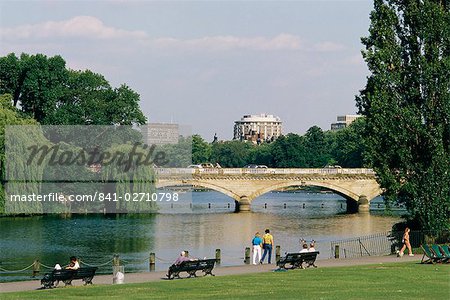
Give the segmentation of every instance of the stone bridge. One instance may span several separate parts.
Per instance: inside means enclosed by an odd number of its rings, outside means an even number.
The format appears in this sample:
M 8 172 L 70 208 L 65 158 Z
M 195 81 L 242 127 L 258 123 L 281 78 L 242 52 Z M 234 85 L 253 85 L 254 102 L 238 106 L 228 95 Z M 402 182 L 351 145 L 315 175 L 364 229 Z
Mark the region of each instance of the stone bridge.
M 376 180 L 376 175 L 372 169 L 343 169 L 339 168 L 329 169 L 245 169 L 216 168 L 206 169 L 184 169 L 166 168 L 164 169 L 156 169 L 157 178 L 156 187 L 159 188 L 173 186 L 186 186 L 201 187 L 214 190 L 229 196 L 235 200 L 236 212 L 243 212 L 250 211 L 251 202 L 260 195 L 272 191 L 292 186 L 312 186 L 324 188 L 342 196 L 347 200 L 347 212 L 357 212 L 368 211 L 370 201 L 382 192 Z

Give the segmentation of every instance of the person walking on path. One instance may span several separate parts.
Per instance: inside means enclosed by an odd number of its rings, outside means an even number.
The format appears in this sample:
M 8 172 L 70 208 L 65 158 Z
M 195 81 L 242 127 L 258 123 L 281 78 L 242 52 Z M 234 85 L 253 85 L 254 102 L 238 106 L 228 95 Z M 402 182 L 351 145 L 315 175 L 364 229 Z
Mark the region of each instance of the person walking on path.
M 260 236 L 259 232 L 256 232 L 254 238 L 252 239 L 253 253 L 253 265 L 256 265 L 261 259 L 261 248 L 263 241 L 261 237 Z
M 267 254 L 268 256 L 268 264 L 272 264 L 271 263 L 272 250 L 274 246 L 274 240 L 272 235 L 270 234 L 270 230 L 268 229 L 266 229 L 263 238 L 263 246 L 264 252 L 261 260 L 260 263 L 261 264 L 263 263 L 266 256 Z
M 414 254 L 412 252 L 409 235 L 410 229 L 407 227 L 406 226 L 402 241 L 403 245 L 401 249 L 397 253 L 399 257 L 402 257 L 404 254 L 405 249 L 408 248 L 409 256 L 414 256 Z

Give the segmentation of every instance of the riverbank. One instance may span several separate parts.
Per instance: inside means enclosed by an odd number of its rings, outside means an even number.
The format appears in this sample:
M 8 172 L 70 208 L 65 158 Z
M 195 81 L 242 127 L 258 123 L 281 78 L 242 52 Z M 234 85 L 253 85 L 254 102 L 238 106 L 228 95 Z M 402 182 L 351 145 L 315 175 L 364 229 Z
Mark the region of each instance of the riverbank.
M 420 256 L 398 258 L 392 255 L 390 256 L 368 257 L 349 259 L 335 259 L 319 260 L 315 262 L 319 270 L 323 268 L 340 267 L 347 267 L 368 265 L 381 264 L 389 264 L 403 262 L 420 262 Z M 250 265 L 223 267 L 216 267 L 213 272 L 213 273 L 218 276 L 241 275 L 263 273 L 269 273 L 277 267 L 277 266 L 264 264 L 255 266 Z M 165 271 L 160 272 L 125 273 L 125 284 L 162 281 L 166 281 Z M 0 292 L 2 293 L 24 291 L 31 291 L 40 288 L 40 281 L 37 279 L 36 280 L 2 283 L 0 283 Z M 95 277 L 93 281 L 94 286 L 101 285 L 112 285 L 112 275 L 100 275 Z M 82 282 L 79 280 L 73 282 L 73 286 L 81 286 Z M 40 279 L 43 274 L 37 278 Z

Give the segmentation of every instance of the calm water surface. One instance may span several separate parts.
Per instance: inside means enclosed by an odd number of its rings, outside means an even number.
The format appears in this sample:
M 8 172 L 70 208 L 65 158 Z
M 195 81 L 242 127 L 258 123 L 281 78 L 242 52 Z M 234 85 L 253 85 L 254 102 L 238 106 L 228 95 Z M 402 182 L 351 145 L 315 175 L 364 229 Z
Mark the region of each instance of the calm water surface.
M 330 258 L 330 241 L 351 237 L 371 234 L 390 230 L 392 225 L 401 219 L 397 216 L 386 216 L 374 212 L 363 214 L 345 214 L 346 203 L 344 199 L 335 194 L 305 193 L 267 193 L 252 202 L 252 213 L 233 213 L 234 201 L 221 193 L 209 192 L 192 192 L 192 211 L 189 205 L 179 209 L 175 203 L 174 208 L 167 207 L 158 214 L 152 215 L 118 215 L 111 216 L 96 215 L 74 216 L 67 218 L 59 216 L 45 216 L 22 218 L 0 218 L 0 267 L 11 270 L 17 270 L 30 265 L 37 257 L 44 265 L 67 264 L 69 256 L 76 255 L 89 264 L 97 265 L 107 262 L 115 254 L 119 254 L 127 272 L 148 271 L 148 257 L 150 252 L 155 252 L 157 257 L 156 270 L 165 270 L 176 258 L 181 250 L 187 249 L 193 257 L 214 257 L 215 249 L 219 248 L 222 252 L 222 265 L 238 265 L 243 263 L 244 249 L 249 246 L 254 233 L 258 231 L 263 232 L 265 228 L 270 228 L 277 245 L 281 245 L 282 252 L 299 250 L 299 239 L 316 240 L 321 259 Z M 24 273 L 12 274 L 0 273 L 0 281 L 21 280 L 30 278 L 31 270 Z M 109 262 L 106 266 L 100 268 L 100 273 L 111 273 L 111 267 Z

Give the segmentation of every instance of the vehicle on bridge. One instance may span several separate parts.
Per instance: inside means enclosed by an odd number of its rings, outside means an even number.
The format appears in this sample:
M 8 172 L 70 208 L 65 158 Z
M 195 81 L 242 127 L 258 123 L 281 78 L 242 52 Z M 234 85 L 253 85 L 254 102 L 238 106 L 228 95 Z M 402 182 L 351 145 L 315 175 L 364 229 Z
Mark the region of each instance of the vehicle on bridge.
M 202 163 L 200 164 L 202 168 L 214 168 L 216 167 L 212 164 L 210 163 Z
M 196 164 L 190 165 L 186 168 L 193 169 L 207 169 L 220 168 L 222 167 L 218 164 L 214 165 L 210 163 L 202 163 L 200 164 Z
M 202 165 L 198 164 L 199 165 L 190 165 L 186 168 L 193 169 L 203 169 Z
M 255 169 L 259 168 L 261 169 L 265 169 L 269 168 L 265 165 L 258 165 L 254 164 L 251 164 L 247 165 L 243 168 L 248 168 Z
M 341 169 L 343 168 L 339 165 L 326 165 L 325 164 L 324 169 Z

